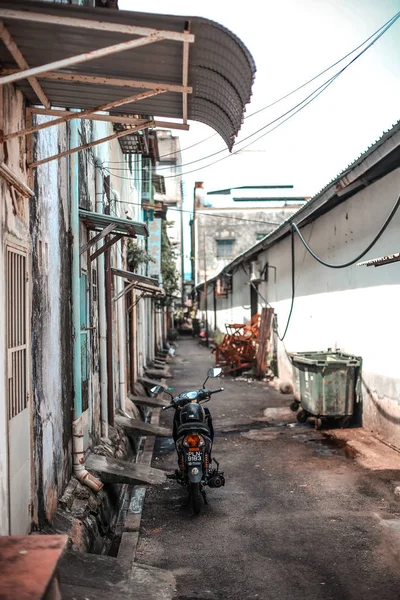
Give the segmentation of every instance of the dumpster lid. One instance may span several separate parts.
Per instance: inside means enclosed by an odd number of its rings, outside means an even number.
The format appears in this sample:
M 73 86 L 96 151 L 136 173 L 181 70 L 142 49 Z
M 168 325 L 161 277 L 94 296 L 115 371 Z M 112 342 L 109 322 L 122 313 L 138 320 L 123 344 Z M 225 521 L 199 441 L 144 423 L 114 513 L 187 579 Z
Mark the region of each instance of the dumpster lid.
M 326 367 L 327 366 L 337 366 L 344 365 L 348 367 L 359 367 L 361 364 L 361 357 L 354 356 L 343 353 L 339 351 L 333 352 L 329 350 L 323 352 L 314 351 L 306 352 L 288 353 L 292 363 L 320 366 Z

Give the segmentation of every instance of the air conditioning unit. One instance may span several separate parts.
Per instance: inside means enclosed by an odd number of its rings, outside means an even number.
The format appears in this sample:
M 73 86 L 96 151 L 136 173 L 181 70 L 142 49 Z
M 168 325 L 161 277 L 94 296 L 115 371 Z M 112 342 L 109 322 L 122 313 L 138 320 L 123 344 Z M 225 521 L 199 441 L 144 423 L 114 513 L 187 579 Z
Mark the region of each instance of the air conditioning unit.
M 257 281 L 261 281 L 261 266 L 260 262 L 256 261 L 254 261 L 250 263 L 250 279 L 252 282 Z

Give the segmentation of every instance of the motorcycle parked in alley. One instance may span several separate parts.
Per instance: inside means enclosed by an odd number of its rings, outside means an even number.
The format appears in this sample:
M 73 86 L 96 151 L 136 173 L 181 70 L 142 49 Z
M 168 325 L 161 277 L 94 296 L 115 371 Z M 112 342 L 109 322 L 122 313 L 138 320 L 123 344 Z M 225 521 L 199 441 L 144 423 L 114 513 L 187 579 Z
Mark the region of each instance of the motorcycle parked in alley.
M 193 510 L 197 515 L 201 510 L 201 496 L 207 505 L 206 487 L 217 488 L 225 485 L 224 473 L 219 470 L 219 464 L 216 460 L 211 458 L 213 439 L 213 430 L 211 416 L 209 410 L 201 405 L 210 400 L 212 395 L 224 391 L 222 387 L 215 390 L 206 389 L 205 385 L 210 377 L 216 377 L 222 373 L 222 368 L 213 368 L 208 371 L 207 377 L 201 389 L 184 391 L 174 398 L 163 386 L 155 386 L 150 391 L 155 394 L 165 392 L 171 397 L 171 403 L 162 410 L 175 409 L 173 435 L 178 458 L 179 468 L 169 478 L 174 479 L 180 484 L 187 487 L 189 500 Z M 212 460 L 217 468 L 212 468 Z

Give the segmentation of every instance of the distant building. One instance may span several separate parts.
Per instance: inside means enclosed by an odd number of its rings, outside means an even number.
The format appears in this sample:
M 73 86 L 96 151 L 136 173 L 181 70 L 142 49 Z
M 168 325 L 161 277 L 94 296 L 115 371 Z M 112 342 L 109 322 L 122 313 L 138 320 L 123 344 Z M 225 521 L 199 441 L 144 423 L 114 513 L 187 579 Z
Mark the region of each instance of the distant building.
M 196 183 L 195 193 L 194 220 L 192 224 L 192 276 L 196 284 L 218 274 L 224 266 L 262 239 L 293 214 L 309 199 L 303 196 L 296 196 L 291 192 L 294 187 L 290 185 L 264 186 L 245 186 L 214 191 L 204 195 L 203 183 Z

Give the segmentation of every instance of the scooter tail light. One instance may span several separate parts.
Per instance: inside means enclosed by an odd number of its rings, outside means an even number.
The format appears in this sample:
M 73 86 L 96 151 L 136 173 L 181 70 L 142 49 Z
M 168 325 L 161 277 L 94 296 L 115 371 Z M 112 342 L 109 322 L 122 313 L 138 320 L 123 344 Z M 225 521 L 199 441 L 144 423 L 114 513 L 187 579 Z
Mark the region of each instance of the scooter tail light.
M 207 453 L 205 453 L 204 458 L 204 466 L 207 470 L 209 467 L 209 454 Z
M 206 445 L 203 437 L 197 434 L 190 434 L 184 438 L 183 444 L 185 447 L 196 448 Z
M 182 454 L 180 454 L 179 459 L 179 466 L 181 470 L 184 470 L 185 468 L 185 464 L 184 455 Z

